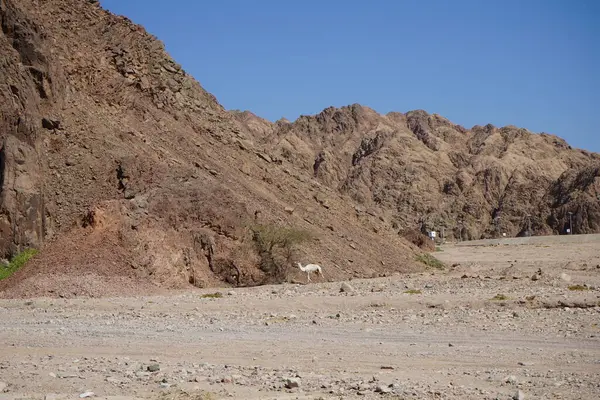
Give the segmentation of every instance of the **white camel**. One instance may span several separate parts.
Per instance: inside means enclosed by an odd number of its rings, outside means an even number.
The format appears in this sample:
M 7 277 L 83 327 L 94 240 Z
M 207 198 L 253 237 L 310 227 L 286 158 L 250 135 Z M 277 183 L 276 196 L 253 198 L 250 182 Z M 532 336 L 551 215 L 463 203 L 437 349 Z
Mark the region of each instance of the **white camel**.
M 319 265 L 315 264 L 308 264 L 303 267 L 301 263 L 299 261 L 297 264 L 300 270 L 307 273 L 308 282 L 310 282 L 310 274 L 311 272 L 315 272 L 323 277 L 322 269 Z

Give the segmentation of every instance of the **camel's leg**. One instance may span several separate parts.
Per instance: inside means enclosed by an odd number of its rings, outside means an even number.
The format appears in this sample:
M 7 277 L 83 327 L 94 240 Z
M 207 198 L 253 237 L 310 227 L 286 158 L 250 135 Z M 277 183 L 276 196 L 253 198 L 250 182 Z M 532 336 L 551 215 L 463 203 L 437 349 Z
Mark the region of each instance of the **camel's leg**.
M 310 272 L 307 272 L 307 283 L 310 282 L 311 282 L 310 277 Z

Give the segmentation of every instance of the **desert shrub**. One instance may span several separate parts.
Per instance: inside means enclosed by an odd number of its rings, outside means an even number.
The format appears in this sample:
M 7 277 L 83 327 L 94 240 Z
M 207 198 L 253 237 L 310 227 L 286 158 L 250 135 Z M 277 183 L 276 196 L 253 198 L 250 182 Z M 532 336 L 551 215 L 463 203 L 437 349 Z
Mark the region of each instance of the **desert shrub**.
M 577 284 L 579 285 L 572 285 L 567 288 L 571 291 L 585 291 L 589 290 L 589 288 L 585 286 L 581 285 Z
M 293 258 L 296 249 L 298 245 L 311 239 L 312 235 L 307 231 L 291 227 L 280 226 L 273 224 L 256 224 L 248 227 L 252 233 L 252 240 L 255 250 L 260 258 L 259 265 L 260 269 L 265 273 L 266 280 L 271 283 L 279 283 L 285 281 L 288 274 L 288 270 Z
M 505 301 L 511 299 L 506 295 L 502 294 L 498 294 L 491 298 L 491 300 L 496 301 Z
M 201 298 L 222 298 L 223 296 L 224 295 L 220 292 L 217 292 L 213 293 L 207 293 L 202 295 Z
M 427 253 L 423 253 L 425 254 L 418 255 L 416 258 L 417 261 L 422 263 L 430 267 L 442 270 L 443 269 L 445 268 L 445 264 L 433 256 Z
M 406 294 L 420 294 L 422 293 L 421 290 L 417 289 L 410 289 L 403 292 Z
M 27 249 L 22 252 L 14 256 L 6 266 L 0 266 L 0 280 L 7 278 L 10 276 L 27 263 L 32 257 L 36 255 L 38 251 L 35 249 Z

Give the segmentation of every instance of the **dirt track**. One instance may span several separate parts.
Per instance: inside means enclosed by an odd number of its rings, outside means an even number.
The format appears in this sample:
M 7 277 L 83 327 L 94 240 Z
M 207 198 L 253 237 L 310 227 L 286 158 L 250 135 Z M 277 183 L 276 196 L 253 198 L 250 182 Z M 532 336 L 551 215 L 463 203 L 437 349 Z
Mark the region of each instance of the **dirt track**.
M 460 263 L 449 271 L 351 282 L 352 293 L 339 293 L 340 283 L 322 283 L 222 290 L 224 298 L 201 298 L 208 290 L 177 293 L 171 296 L 92 299 L 0 300 L 0 381 L 8 384 L 0 398 L 73 398 L 90 389 L 96 398 L 119 396 L 146 398 L 332 399 L 347 398 L 438 399 L 511 399 L 520 390 L 525 399 L 591 399 L 600 397 L 600 257 L 598 242 L 575 245 L 542 246 L 448 247 L 434 254 L 449 264 Z M 286 379 L 300 377 L 299 388 L 285 389 Z M 587 290 L 568 290 L 574 284 L 588 285 Z M 148 366 L 158 363 L 161 370 L 149 373 Z M 543 273 L 535 281 L 530 278 L 540 267 Z M 411 288 L 421 290 L 421 294 L 404 293 Z M 490 300 L 500 294 L 509 297 L 505 300 Z

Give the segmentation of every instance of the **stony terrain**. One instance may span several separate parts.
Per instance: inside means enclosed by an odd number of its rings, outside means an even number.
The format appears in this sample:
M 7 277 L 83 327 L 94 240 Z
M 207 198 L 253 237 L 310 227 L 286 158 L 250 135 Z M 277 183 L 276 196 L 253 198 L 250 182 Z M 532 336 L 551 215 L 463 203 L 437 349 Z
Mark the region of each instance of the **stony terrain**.
M 591 399 L 600 397 L 600 255 L 597 241 L 578 245 L 445 247 L 437 255 L 453 267 L 448 270 L 338 283 L 320 283 L 232 289 L 198 289 L 160 296 L 62 299 L 40 298 L 0 301 L 0 342 L 4 344 L 0 355 L 1 399 L 69 399 L 91 390 L 93 398 L 298 399 Z M 210 296 L 218 291 L 223 297 Z
M 308 231 L 313 239 L 296 249 L 290 261 L 312 262 L 330 265 L 327 280 L 380 277 L 398 273 L 424 271 L 423 250 L 406 240 L 406 231 L 444 230 L 448 238 L 474 239 L 506 233 L 510 237 L 530 230 L 536 233 L 563 233 L 571 211 L 576 233 L 600 232 L 600 155 L 571 148 L 564 140 L 548 134 L 534 134 L 521 128 L 484 126 L 466 129 L 439 116 L 420 111 L 382 115 L 359 105 L 327 109 L 318 115 L 271 123 L 249 113 L 226 110 L 167 54 L 162 43 L 128 18 L 104 11 L 96 0 L 3 0 L 0 4 L 0 180 L 0 263 L 31 246 L 42 252 L 11 278 L 0 281 L 0 298 L 36 296 L 60 297 L 118 295 L 134 289 L 139 293 L 156 294 L 165 289 L 219 286 L 250 286 L 269 283 L 271 278 L 257 259 L 248 227 L 257 223 Z M 303 278 L 299 271 L 291 270 L 288 281 Z M 200 243 L 213 243 L 209 251 Z

